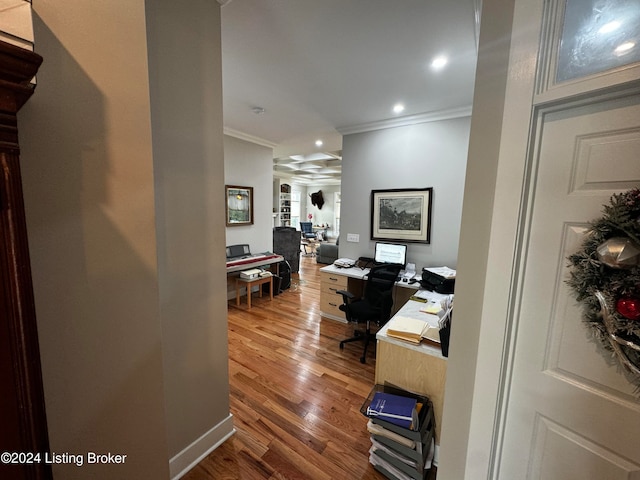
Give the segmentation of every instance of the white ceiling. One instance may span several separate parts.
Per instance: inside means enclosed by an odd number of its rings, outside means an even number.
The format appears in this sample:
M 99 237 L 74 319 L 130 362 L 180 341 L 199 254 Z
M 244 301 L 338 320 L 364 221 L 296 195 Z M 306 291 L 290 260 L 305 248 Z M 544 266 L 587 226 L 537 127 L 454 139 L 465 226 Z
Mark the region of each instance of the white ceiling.
M 342 135 L 392 126 L 419 122 L 429 118 L 453 117 L 469 113 L 472 100 L 476 58 L 477 16 L 478 0 L 234 0 L 222 6 L 222 60 L 225 133 L 274 148 L 274 174 L 302 183 L 316 185 L 335 183 L 340 176 Z M 429 63 L 438 55 L 448 55 L 449 63 L 440 71 L 434 70 Z M 401 101 L 407 108 L 400 114 L 394 114 L 391 107 Z M 320 148 L 314 145 L 318 138 L 324 142 Z

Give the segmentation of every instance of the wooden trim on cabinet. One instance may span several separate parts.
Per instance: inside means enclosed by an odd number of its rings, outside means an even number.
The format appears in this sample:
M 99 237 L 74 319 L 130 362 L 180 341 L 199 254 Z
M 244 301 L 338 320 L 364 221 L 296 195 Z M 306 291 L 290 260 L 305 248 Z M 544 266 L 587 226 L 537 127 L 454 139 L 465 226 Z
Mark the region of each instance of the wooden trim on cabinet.
M 22 452 L 42 455 L 40 462 L 13 464 L 0 463 L 0 478 L 45 480 L 52 478 L 51 466 L 44 461 L 44 455 L 49 451 L 49 447 L 37 329 L 20 167 L 17 113 L 33 93 L 34 87 L 31 83 L 42 61 L 42 57 L 35 53 L 0 41 L 0 296 L 0 388 L 2 392 L 0 403 L 0 452 Z

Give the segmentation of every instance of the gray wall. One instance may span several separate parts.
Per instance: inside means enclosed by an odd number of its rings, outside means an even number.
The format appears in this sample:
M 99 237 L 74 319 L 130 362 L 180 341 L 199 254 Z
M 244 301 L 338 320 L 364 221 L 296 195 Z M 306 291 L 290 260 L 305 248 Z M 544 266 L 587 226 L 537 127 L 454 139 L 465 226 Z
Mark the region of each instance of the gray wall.
M 448 266 L 456 269 L 463 193 L 470 124 L 470 117 L 465 117 L 348 135 L 343 138 L 342 194 L 340 256 L 356 259 L 360 256 L 373 256 L 375 241 L 370 240 L 370 198 L 372 190 L 433 187 L 431 244 L 408 243 L 408 262 L 415 263 L 418 270 L 424 266 Z M 359 234 L 359 243 L 345 241 L 348 233 Z
M 224 160 L 225 169 L 224 178 L 225 184 L 253 187 L 254 199 L 254 224 L 249 226 L 226 227 L 226 245 L 249 243 L 252 253 L 258 253 L 272 250 L 273 204 L 273 149 L 226 135 L 224 135 Z M 222 201 L 225 194 L 221 194 Z

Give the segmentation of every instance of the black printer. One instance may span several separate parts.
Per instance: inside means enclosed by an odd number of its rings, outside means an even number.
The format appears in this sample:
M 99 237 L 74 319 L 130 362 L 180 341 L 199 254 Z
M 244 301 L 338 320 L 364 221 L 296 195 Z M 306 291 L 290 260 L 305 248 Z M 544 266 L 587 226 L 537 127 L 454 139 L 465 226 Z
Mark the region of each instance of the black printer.
M 428 290 L 443 294 L 453 294 L 455 285 L 455 270 L 450 269 L 447 267 L 425 267 L 422 271 L 422 275 L 421 286 Z

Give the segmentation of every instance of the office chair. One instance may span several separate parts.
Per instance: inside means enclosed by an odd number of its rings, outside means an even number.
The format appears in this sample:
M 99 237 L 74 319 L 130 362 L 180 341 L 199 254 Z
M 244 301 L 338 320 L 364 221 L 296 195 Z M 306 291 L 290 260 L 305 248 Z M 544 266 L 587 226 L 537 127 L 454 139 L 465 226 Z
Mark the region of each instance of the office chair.
M 373 266 L 368 274 L 363 297 L 357 300 L 351 292 L 342 290 L 336 291 L 343 296 L 343 304 L 338 308 L 345 312 L 348 322 L 365 323 L 365 331 L 354 330 L 354 336 L 340 342 L 340 349 L 344 349 L 344 344 L 356 341 L 364 341 L 364 350 L 360 362 L 365 364 L 367 350 L 370 340 L 376 336 L 371 333 L 371 322 L 380 327 L 389 320 L 393 303 L 393 287 L 398 276 L 403 267 L 399 265 L 387 265 Z

